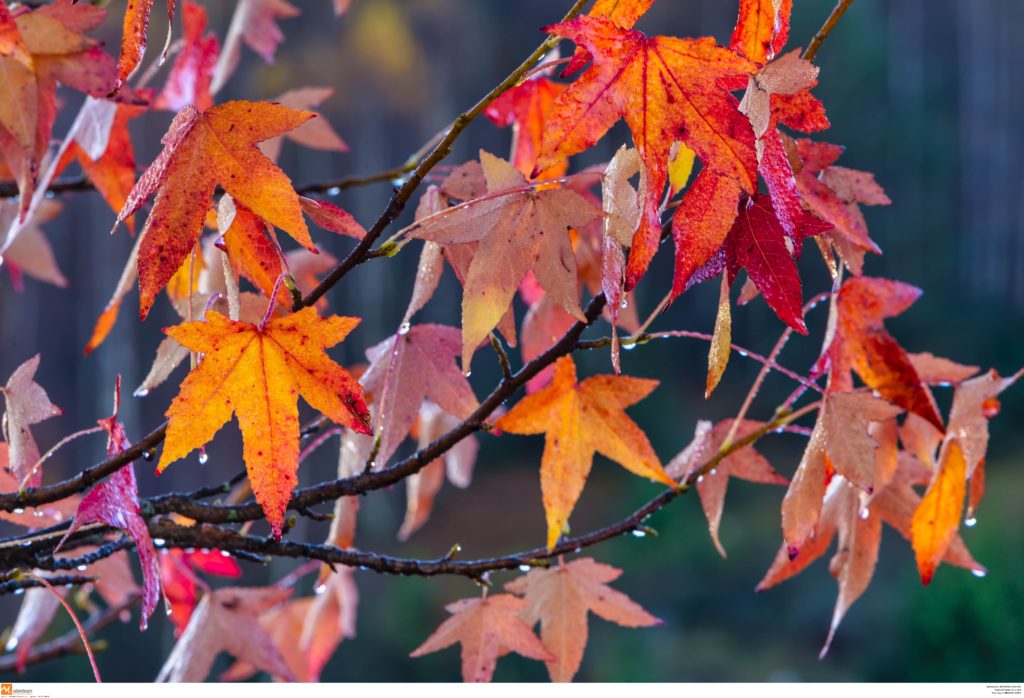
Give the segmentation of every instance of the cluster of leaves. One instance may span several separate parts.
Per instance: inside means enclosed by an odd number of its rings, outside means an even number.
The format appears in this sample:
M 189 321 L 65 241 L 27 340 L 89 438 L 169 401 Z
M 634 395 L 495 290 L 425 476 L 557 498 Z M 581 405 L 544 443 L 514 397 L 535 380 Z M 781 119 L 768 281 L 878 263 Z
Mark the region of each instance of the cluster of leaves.
M 632 28 L 654 0 L 598 0 L 586 15 L 579 1 L 529 60 L 399 172 L 408 177 L 369 231 L 340 207 L 301 194 L 275 162 L 285 137 L 304 147 L 341 151 L 349 147 L 313 109 L 332 92 L 303 87 L 267 102 L 217 102 L 216 95 L 235 70 L 243 42 L 269 63 L 284 36 L 277 22 L 300 12 L 284 0 L 240 1 L 222 46 L 199 3 L 183 0 L 181 39 L 168 38 L 160 60 L 138 77 L 153 0 L 128 3 L 118 62 L 88 36 L 105 11 L 61 0 L 35 8 L 0 1 L 0 177 L 15 182 L 19 202 L 3 205 L 3 262 L 13 277 L 66 285 L 40 226 L 60 212 L 44 195 L 74 162 L 134 235 L 136 214 L 152 202 L 112 299 L 98 319 L 86 353 L 98 349 L 114 326 L 124 299 L 138 280 L 142 321 L 163 293 L 184 321 L 169 329 L 136 396 L 143 398 L 189 358 L 191 366 L 161 428 L 133 447 L 118 419 L 119 382 L 112 416 L 40 453 L 30 427 L 60 413 L 34 379 L 38 355 L 17 369 L 6 385 L 0 515 L 29 533 L 0 543 L 9 588 L 29 591 L 6 644 L 24 667 L 66 592 L 30 583 L 48 571 L 77 567 L 109 608 L 123 610 L 142 598 L 141 628 L 164 596 L 178 639 L 159 679 L 202 681 L 222 651 L 238 659 L 225 676 L 238 679 L 262 671 L 283 680 L 315 680 L 343 638 L 354 636 L 358 595 L 350 567 L 319 563 L 372 560 L 380 571 L 463 574 L 482 584 L 483 596 L 449 604 L 451 615 L 413 657 L 461 643 L 464 679 L 489 681 L 499 657 L 510 650 L 545 663 L 553 680 L 572 680 L 585 652 L 588 612 L 630 628 L 660 621 L 609 585 L 622 572 L 588 557 L 564 558 L 574 550 L 641 527 L 644 517 L 695 487 L 717 549 L 728 478 L 784 486 L 781 551 L 758 587 L 766 589 L 800 572 L 839 541 L 829 567 L 840 588 L 828 639 L 873 576 L 883 521 L 910 540 L 925 585 L 942 561 L 984 574 L 957 533 L 962 519 L 971 521 L 983 494 L 988 420 L 998 412 L 998 394 L 1015 380 L 926 354 L 909 354 L 883 326 L 921 295 L 905 283 L 863 276 L 866 253 L 878 253 L 859 206 L 891 203 L 871 174 L 837 165 L 842 147 L 800 137 L 829 127 L 810 55 L 787 51 L 791 0 L 742 0 L 731 42 L 646 35 Z M 481 431 L 546 435 L 540 474 L 547 528 L 546 548 L 487 561 L 396 561 L 354 549 L 359 494 L 406 480 L 409 506 L 398 536 L 404 540 L 426 524 L 443 481 L 469 487 Z M 746 418 L 757 383 L 734 420 L 698 423 L 693 440 L 664 467 L 644 432 L 624 411 L 654 391 L 658 381 L 619 375 L 619 349 L 684 335 L 710 340 L 707 394 L 721 381 L 731 354 L 732 288 L 744 271 L 739 306 L 761 297 L 787 327 L 764 367 L 795 378 L 798 389 L 763 422 Z M 400 327 L 366 352 L 368 366 L 350 374 L 326 354 L 358 325 L 359 318 L 327 315 L 325 291 L 368 258 L 393 256 L 414 240 L 423 241 L 412 297 Z M 206 445 L 234 414 L 241 430 L 246 477 L 228 483 L 228 504 L 202 504 L 215 490 L 140 500 L 132 461 L 163 440 L 157 472 Z M 666 489 L 637 514 L 594 534 L 569 538 L 570 521 L 597 453 Z M 721 292 L 714 334 L 646 331 L 665 305 L 694 285 L 720 276 Z M 427 179 L 469 121 L 480 113 L 514 133 L 509 160 L 488 153 Z M 236 557 L 305 550 L 312 561 L 272 586 L 213 588 L 203 576 L 241 577 Z M 44 487 L 43 464 L 64 442 L 91 432 L 106 433 L 108 461 L 69 480 Z M 803 376 L 778 366 L 775 358 L 792 331 L 807 335 L 805 313 L 827 296 L 829 321 L 819 360 Z M 675 268 L 665 299 L 643 323 L 632 299 L 663 239 L 675 241 Z M 158 155 L 138 177 L 127 121 L 160 109 L 176 112 Z M 779 474 L 753 446 L 762 436 L 786 428 L 810 434 L 806 451 L 791 480 Z M 412 322 L 435 293 L 447 262 L 463 287 L 461 328 Z M 295 493 L 300 462 L 332 435 L 340 435 L 338 479 Z M 834 282 L 830 291 L 805 304 L 797 263 L 806 240 L 812 240 Z M 605 164 L 573 173 L 569 158 L 592 147 L 622 118 L 633 137 Z M 333 522 L 324 545 L 287 548 L 288 510 Z M 57 83 L 88 95 L 58 149 L 51 151 Z M 467 378 L 477 350 L 491 344 L 505 377 L 483 401 Z M 609 346 L 613 373 L 578 379 L 573 350 Z M 307 223 L 358 242 L 342 263 L 318 249 Z M 425 180 L 413 223 L 372 248 Z M 534 567 L 490 595 L 487 571 Z M 534 66 L 562 38 L 575 43 L 573 56 Z M 931 389 L 954 385 L 951 413 L 943 418 Z M 579 334 L 603 317 L 611 337 L 582 343 Z M 176 54 L 160 91 L 144 87 L 168 55 Z M 136 549 L 144 580 L 139 590 L 128 567 L 126 548 Z M 299 419 L 298 396 L 323 416 L 304 428 Z M 294 597 L 300 579 L 315 570 L 317 594 Z M 273 536 L 249 536 L 251 521 L 263 514 Z M 418 442 L 414 456 L 392 462 L 407 437 Z M 498 407 L 521 386 L 529 394 L 505 412 Z M 519 348 L 524 366 L 514 374 L 506 346 Z M 530 309 L 519 323 L 512 309 L 517 293 Z M 301 246 L 284 252 L 278 228 Z M 319 429 L 322 434 L 301 452 L 301 437 Z M 812 429 L 793 424 L 816 413 Z M 332 515 L 309 509 L 332 502 Z

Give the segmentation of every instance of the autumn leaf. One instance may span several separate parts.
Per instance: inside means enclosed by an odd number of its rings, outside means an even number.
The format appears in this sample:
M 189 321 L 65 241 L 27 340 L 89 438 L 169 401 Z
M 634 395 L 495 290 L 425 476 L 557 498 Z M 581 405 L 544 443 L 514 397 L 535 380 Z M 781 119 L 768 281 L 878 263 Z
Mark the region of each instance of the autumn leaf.
M 619 118 L 625 118 L 647 172 L 648 188 L 643 219 L 633 240 L 627 271 L 626 289 L 631 289 L 644 273 L 657 247 L 661 227 L 659 209 L 666 180 L 669 155 L 673 142 L 682 140 L 699 155 L 706 169 L 733 179 L 747 192 L 756 191 L 756 160 L 750 127 L 737 109 L 737 100 L 718 84 L 721 80 L 747 75 L 755 69 L 754 64 L 731 51 L 718 46 L 712 38 L 684 39 L 662 36 L 649 37 L 637 31 L 623 28 L 606 17 L 583 16 L 544 29 L 570 39 L 587 50 L 593 57 L 592 65 L 557 98 L 545 132 L 537 170 L 545 169 L 557 160 L 590 148 Z
M 53 249 L 40 226 L 55 219 L 63 209 L 62 203 L 55 201 L 44 199 L 24 224 L 19 234 L 3 255 L 3 264 L 7 269 L 15 290 L 19 291 L 23 288 L 22 275 L 62 288 L 67 287 L 67 280 L 58 266 Z M 18 206 L 15 202 L 0 202 L 0 230 L 8 229 L 17 216 Z
M 624 594 L 607 585 L 622 574 L 622 570 L 595 561 L 591 558 L 580 558 L 550 569 L 535 569 L 505 585 L 505 590 L 525 597 L 527 605 L 519 614 L 531 628 L 539 621 L 541 625 L 541 641 L 555 658 L 545 661 L 551 678 L 554 682 L 570 682 L 579 669 L 588 639 L 588 613 L 592 613 L 604 619 L 626 627 L 649 627 L 663 622 L 650 614 Z
M 536 77 L 506 91 L 489 105 L 484 113 L 496 126 L 513 128 L 513 142 L 510 160 L 513 166 L 526 176 L 531 176 L 537 161 L 546 125 L 556 97 L 566 89 L 566 85 L 544 77 Z M 541 180 L 557 178 L 565 174 L 568 167 L 568 160 L 564 158 L 553 163 L 543 170 L 536 173 L 535 178 Z
M 121 52 L 117 65 L 119 85 L 125 82 L 137 68 L 145 53 L 147 42 L 147 31 L 151 12 L 154 0 L 132 0 L 127 4 L 123 21 L 123 28 L 121 44 Z M 175 0 L 166 0 L 168 21 L 167 36 L 160 59 L 161 64 L 165 57 L 170 44 L 175 5 Z
M 872 431 L 871 423 L 878 423 L 896 416 L 901 411 L 887 402 L 867 393 L 857 392 L 831 393 L 825 398 L 809 442 L 782 504 L 782 521 L 783 535 L 792 557 L 804 556 L 804 548 L 819 521 L 830 475 L 828 471 L 837 472 L 869 495 L 874 489 L 876 453 L 880 443 Z
M 622 411 L 648 395 L 657 385 L 657 381 L 618 376 L 596 376 L 577 383 L 575 364 L 570 356 L 558 359 L 552 384 L 540 391 L 524 398 L 495 423 L 501 430 L 518 434 L 547 433 L 541 467 L 541 482 L 547 522 L 547 545 L 550 550 L 562 534 L 589 474 L 595 451 L 614 460 L 631 472 L 672 487 L 677 484 L 665 473 L 644 432 Z
M 762 64 L 772 60 L 786 43 L 789 35 L 792 0 L 741 0 L 738 18 L 730 40 L 730 48 L 740 53 L 756 63 Z
M 119 212 L 124 205 L 136 181 L 136 164 L 134 150 L 127 123 L 147 111 L 145 107 L 131 104 L 118 104 L 113 118 L 105 132 L 97 134 L 94 129 L 82 129 L 68 146 L 63 155 L 58 171 L 73 160 L 77 160 L 84 173 L 115 212 Z M 134 220 L 130 218 L 125 222 L 134 233 Z M 147 98 L 149 92 L 139 92 Z
M 189 552 L 178 549 L 162 549 L 159 556 L 161 585 L 170 610 L 169 617 L 174 626 L 174 636 L 178 638 L 187 626 L 199 599 L 199 584 L 204 584 L 196 573 L 201 572 L 229 578 L 239 578 L 243 573 L 234 559 L 218 550 L 196 550 Z
M 254 147 L 256 143 L 294 128 L 313 117 L 310 113 L 291 110 L 274 104 L 237 101 L 222 104 L 203 112 L 187 106 L 176 116 L 163 140 L 164 149 L 137 182 L 117 219 L 118 224 L 139 209 L 146 199 L 156 193 L 155 202 L 144 227 L 138 255 L 140 294 L 140 316 L 145 319 L 158 293 L 183 263 L 199 237 L 212 195 L 218 183 L 236 200 L 267 222 L 285 230 L 304 246 L 315 251 L 302 216 L 300 204 L 288 177 Z
M 794 557 L 786 544 L 781 547 L 765 576 L 757 586 L 757 591 L 763 591 L 801 572 L 828 550 L 838 535 L 838 546 L 828 568 L 839 584 L 839 592 L 827 639 L 820 656 L 826 655 L 842 619 L 855 601 L 863 594 L 870 582 L 877 562 L 882 522 L 891 526 L 905 538 L 911 538 L 911 521 L 921 499 L 913 488 L 928 472 L 912 459 L 900 458 L 898 468 L 890 482 L 870 496 L 837 474 L 829 483 L 821 509 L 821 516 L 798 556 Z M 972 558 L 958 535 L 954 533 L 942 561 L 969 569 L 977 576 L 983 576 L 986 570 Z
M 601 214 L 599 208 L 573 190 L 555 187 L 536 188 L 506 161 L 482 151 L 480 155 L 488 190 L 485 196 L 420 220 L 411 234 L 415 237 L 446 244 L 479 243 L 465 278 L 463 298 L 463 335 L 462 368 L 467 371 L 476 348 L 499 323 L 513 299 L 517 287 L 529 271 L 533 271 L 541 285 L 554 301 L 579 320 L 584 319 L 578 300 L 576 260 L 572 250 L 568 229 L 582 227 Z
M 82 498 L 69 528 L 56 547 L 55 552 L 82 526 L 96 521 L 125 531 L 134 541 L 143 574 L 143 607 L 140 619 L 140 630 L 146 630 L 148 619 L 158 605 L 160 594 L 160 571 L 153 542 L 150 536 L 146 520 L 142 517 L 133 463 L 128 463 L 97 485 Z M 99 420 L 99 424 L 107 433 L 107 456 L 115 456 L 130 447 L 123 425 L 118 419 L 121 379 L 118 374 L 114 395 L 113 416 Z
M 724 374 L 731 352 L 731 317 L 730 286 L 727 276 L 723 275 L 720 287 L 719 305 L 709 350 L 708 367 L 706 382 L 705 398 L 708 398 L 717 386 Z
M 177 111 L 190 105 L 203 112 L 213 105 L 211 83 L 220 48 L 216 35 L 206 32 L 207 14 L 202 6 L 191 0 L 183 0 L 183 19 L 184 33 L 183 44 L 171 68 L 163 89 L 153 104 L 156 108 Z
M 116 69 L 113 59 L 101 49 L 98 42 L 83 34 L 104 21 L 105 11 L 89 6 L 71 4 L 69 0 L 63 0 L 37 8 L 20 11 L 15 15 L 6 10 L 5 35 L 10 48 L 0 52 L 0 97 L 0 152 L 18 183 L 22 215 L 28 212 L 44 155 L 48 149 L 56 116 L 55 92 L 58 82 L 96 98 L 106 97 L 116 85 Z M 9 238 L 3 247 L 13 242 Z
M 807 328 L 803 319 L 802 292 L 799 273 L 793 257 L 799 253 L 799 246 L 794 247 L 777 216 L 772 202 L 769 197 L 759 194 L 742 206 L 726 241 L 726 260 L 730 280 L 734 280 L 741 268 L 745 269 L 767 303 L 781 320 L 801 334 L 807 334 Z M 821 224 L 810 215 L 800 220 L 800 240 L 821 231 Z
M 192 615 L 188 625 L 176 643 L 157 677 L 156 682 L 198 682 L 206 679 L 218 655 L 223 651 L 273 675 L 283 677 L 287 680 L 296 680 L 273 641 L 258 620 L 260 614 L 284 602 L 293 591 L 274 587 L 260 588 L 227 587 L 211 591 L 204 596 Z
M 277 47 L 284 41 L 284 34 L 276 22 L 280 19 L 286 19 L 298 16 L 301 11 L 286 0 L 241 0 L 237 5 L 226 36 L 223 50 L 213 72 L 211 92 L 218 93 L 237 68 L 243 42 L 268 64 L 272 64 Z
M 956 388 L 950 411 L 948 432 L 950 436 L 958 440 L 966 462 L 966 477 L 971 477 L 979 465 L 984 462 L 989 438 L 988 422 L 999 412 L 1000 407 L 997 397 L 1017 380 L 1024 372 L 1020 372 L 1003 379 L 993 370 L 982 375 L 964 382 Z
M 277 160 L 284 139 L 288 139 L 305 147 L 318 150 L 333 152 L 348 152 L 348 146 L 335 131 L 328 121 L 317 111 L 317 117 L 282 135 L 263 142 L 259 148 L 272 160 Z M 303 87 L 290 90 L 271 100 L 291 109 L 313 110 L 334 94 L 334 89 L 329 87 Z
M 166 329 L 167 334 L 189 349 L 206 355 L 197 368 L 186 378 L 166 414 L 169 420 L 164 448 L 157 472 L 208 442 L 235 413 L 243 435 L 243 454 L 254 495 L 266 514 L 275 537 L 280 538 L 286 506 L 297 481 L 299 445 L 298 396 L 332 420 L 358 433 L 369 433 L 369 416 L 358 383 L 343 369 L 328 358 L 324 350 L 340 342 L 356 325 L 359 319 L 338 317 L 320 318 L 312 307 L 259 325 L 233 321 L 214 311 L 207 312 L 206 321 L 186 323 Z
M 916 510 L 911 523 L 911 536 L 922 584 L 929 585 L 936 569 L 946 553 L 959 527 L 966 491 L 966 462 L 959 442 L 954 439 L 945 444 L 936 474 Z
M 444 649 L 456 643 L 462 643 L 462 677 L 465 682 L 489 682 L 492 678 L 499 653 L 504 647 L 527 657 L 543 661 L 553 661 L 554 657 L 519 616 L 526 606 L 527 602 L 509 594 L 494 594 L 481 598 L 462 599 L 446 606 L 446 610 L 452 614 L 424 643 L 411 653 L 411 657 L 418 657 Z
M 371 363 L 360 381 L 366 393 L 372 396 L 374 433 L 381 440 L 376 459 L 383 465 L 388 461 L 412 427 L 423 401 L 428 398 L 449 413 L 461 419 L 468 417 L 479 404 L 467 379 L 459 369 L 455 359 L 462 345 L 458 329 L 436 324 L 409 326 L 403 325 L 399 332 L 368 350 L 366 354 Z
M 44 389 L 34 380 L 41 358 L 38 354 L 19 366 L 10 377 L 6 385 L 0 389 L 5 398 L 6 410 L 3 419 L 4 436 L 9 446 L 9 468 L 21 487 L 38 487 L 42 480 L 41 468 L 36 467 L 40 459 L 39 449 L 30 430 L 31 426 L 51 417 L 63 414 L 62 410 L 51 403 Z
M 399 540 L 405 540 L 426 523 L 431 514 L 435 499 L 446 477 L 455 486 L 463 489 L 469 486 L 479 449 L 479 442 L 475 436 L 470 436 L 458 442 L 443 455 L 430 463 L 418 472 L 406 479 L 407 503 L 406 513 L 398 535 Z M 417 432 L 417 446 L 422 449 L 458 425 L 460 420 L 431 402 L 427 401 L 420 407 Z
M 785 485 L 788 481 L 774 470 L 766 458 L 751 445 L 747 445 L 733 451 L 726 456 L 711 470 L 697 480 L 696 487 L 714 545 L 723 558 L 727 556 L 719 538 L 719 530 L 729 479 L 733 477 L 763 484 Z M 671 477 L 681 481 L 687 480 L 721 449 L 733 426 L 734 420 L 724 420 L 713 426 L 706 422 L 698 426 L 694 441 L 665 467 Z M 764 426 L 761 422 L 745 420 L 733 436 L 733 442 L 743 439 Z
M 855 371 L 865 384 L 893 403 L 928 420 L 942 431 L 943 422 L 930 392 L 920 379 L 907 353 L 884 328 L 883 321 L 902 313 L 920 296 L 920 290 L 904 283 L 877 278 L 861 277 L 848 279 L 838 293 L 836 330 L 827 355 L 832 362 L 831 391 L 843 391 L 852 389 L 851 370 Z

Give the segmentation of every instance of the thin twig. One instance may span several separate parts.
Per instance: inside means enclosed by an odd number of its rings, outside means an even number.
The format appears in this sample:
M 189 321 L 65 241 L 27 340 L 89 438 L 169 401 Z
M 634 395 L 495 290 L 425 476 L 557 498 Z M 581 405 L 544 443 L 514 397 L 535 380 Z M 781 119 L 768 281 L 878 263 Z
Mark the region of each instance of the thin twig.
M 824 40 L 827 38 L 839 20 L 852 4 L 854 0 L 839 0 L 822 26 L 812 39 L 803 53 L 801 58 L 812 62 Z

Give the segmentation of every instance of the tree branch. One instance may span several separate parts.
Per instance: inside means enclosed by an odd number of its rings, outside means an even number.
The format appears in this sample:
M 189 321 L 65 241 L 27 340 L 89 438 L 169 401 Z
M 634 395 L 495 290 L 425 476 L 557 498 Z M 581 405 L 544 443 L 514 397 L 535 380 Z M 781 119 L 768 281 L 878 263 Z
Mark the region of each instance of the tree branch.
M 853 0 L 839 0 L 822 26 L 814 36 L 803 53 L 802 58 L 808 61 L 813 61 L 821 45 L 831 32 L 840 19 L 853 3 Z
M 283 557 L 318 560 L 327 563 L 363 568 L 381 573 L 429 577 L 441 575 L 455 575 L 478 578 L 491 571 L 515 569 L 523 565 L 536 566 L 538 562 L 586 548 L 601 542 L 639 529 L 647 518 L 693 488 L 699 480 L 732 453 L 789 424 L 818 408 L 820 403 L 815 402 L 788 414 L 780 415 L 741 439 L 723 447 L 686 478 L 678 488 L 665 490 L 625 518 L 611 525 L 577 537 L 565 538 L 552 549 L 538 548 L 502 556 L 457 562 L 449 556 L 432 560 L 399 558 L 355 549 L 343 549 L 327 545 L 309 544 L 241 534 L 229 529 L 211 525 L 184 527 L 165 521 L 150 525 L 151 534 L 164 540 L 167 547 L 210 547 L 231 552 L 238 551 Z

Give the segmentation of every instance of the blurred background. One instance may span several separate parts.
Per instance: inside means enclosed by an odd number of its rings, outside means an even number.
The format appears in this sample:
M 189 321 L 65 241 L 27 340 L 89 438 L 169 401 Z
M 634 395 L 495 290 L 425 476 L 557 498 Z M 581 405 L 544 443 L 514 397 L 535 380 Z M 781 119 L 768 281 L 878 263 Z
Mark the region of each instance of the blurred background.
M 873 583 L 844 620 L 828 658 L 818 661 L 837 592 L 824 560 L 777 588 L 757 595 L 753 590 L 780 545 L 779 508 L 784 489 L 732 480 L 721 530 L 728 560 L 715 553 L 696 496 L 684 497 L 649 521 L 659 537 L 622 537 L 587 552 L 626 571 L 616 586 L 666 622 L 655 629 L 628 630 L 591 617 L 589 644 L 578 681 L 1021 681 L 1024 676 L 1024 468 L 1024 394 L 1019 387 L 1003 395 L 1003 412 L 992 423 L 987 495 L 974 528 L 962 530 L 967 545 L 990 572 L 983 580 L 944 565 L 929 588 L 921 588 L 909 544 L 887 528 Z M 927 351 L 1007 375 L 1024 365 L 1021 343 L 1024 317 L 1024 147 L 1018 122 L 1024 101 L 1017 41 L 1024 5 L 1014 0 L 857 0 L 818 54 L 822 82 L 816 90 L 833 124 L 820 138 L 848 146 L 840 165 L 873 171 L 895 203 L 864 211 L 883 256 L 869 258 L 865 272 L 918 284 L 926 293 L 911 311 L 887 324 L 908 351 Z M 398 164 L 516 67 L 541 39 L 538 27 L 559 19 L 568 1 L 354 0 L 349 14 L 335 20 L 328 0 L 296 1 L 303 15 L 281 22 L 286 38 L 271 66 L 244 48 L 240 68 L 219 98 L 269 99 L 298 86 L 332 86 L 337 92 L 319 108 L 352 148 L 348 154 L 322 153 L 286 143 L 280 162 L 296 184 L 378 171 Z M 90 357 L 81 352 L 117 280 L 132 242 L 124 228 L 109 237 L 113 214 L 95 193 L 63 195 L 64 214 L 44 226 L 70 284 L 66 291 L 30 280 L 20 294 L 0 278 L 0 377 L 41 351 L 39 381 L 65 413 L 34 428 L 42 449 L 109 414 L 113 378 L 122 374 L 128 394 L 145 376 L 164 327 L 178 320 L 164 299 L 144 324 L 136 321 L 133 292 L 110 339 Z M 357 543 L 362 548 L 411 557 L 437 557 L 459 542 L 467 559 L 540 545 L 544 528 L 537 472 L 543 438 L 484 435 L 474 483 L 466 492 L 445 485 L 429 524 L 404 544 L 395 539 L 405 506 L 404 486 L 364 497 Z M 445 603 L 479 592 L 467 579 L 391 578 L 357 571 L 360 601 L 357 639 L 344 642 L 322 676 L 324 681 L 446 681 L 458 678 L 457 649 L 414 660 L 407 655 L 441 622 Z M 665 463 L 689 442 L 696 420 L 733 417 L 759 367 L 735 354 L 713 399 L 703 400 L 707 345 L 687 340 L 651 344 L 623 355 L 624 373 L 661 379 L 659 390 L 631 411 Z M 364 264 L 329 293 L 332 311 L 363 316 L 362 326 L 332 355 L 346 366 L 364 360 L 362 352 L 397 329 L 417 267 L 418 245 L 392 259 Z M 157 616 L 142 636 L 133 622 L 102 631 L 110 646 L 97 657 L 105 680 L 152 681 L 173 643 L 170 622 Z M 618 521 L 659 490 L 599 456 L 572 523 L 577 533 Z M 719 0 L 661 0 L 638 24 L 647 33 L 729 38 L 738 3 Z M 240 468 L 237 428 L 230 426 L 209 446 L 210 462 L 180 461 L 157 480 L 146 462 L 136 465 L 143 495 L 220 482 Z M 683 295 L 653 328 L 712 331 L 718 284 L 704 284 Z M 760 299 L 734 312 L 734 342 L 767 353 L 783 327 Z M 184 373 L 181 368 L 172 380 L 143 399 L 127 398 L 121 410 L 130 436 L 138 438 L 158 424 Z M 507 156 L 511 135 L 481 118 L 461 137 L 448 163 L 473 159 L 479 148 Z M 345 191 L 334 199 L 368 228 L 388 200 L 388 184 Z M 832 9 L 833 0 L 796 0 L 789 48 L 805 45 Z M 102 458 L 103 445 L 98 438 L 63 449 L 46 467 L 52 482 Z M 810 315 L 811 338 L 791 340 L 780 362 L 803 372 L 818 354 L 825 311 L 822 307 Z M 172 115 L 154 112 L 131 123 L 140 163 L 150 163 Z M 672 255 L 664 249 L 636 296 L 643 317 L 668 289 Z M 441 289 L 419 319 L 458 325 L 459 287 L 447 271 Z M 803 437 L 781 434 L 759 446 L 780 472 L 790 476 L 799 459 Z M 74 657 L 31 669 L 24 680 L 92 680 L 84 658 Z M 497 680 L 545 680 L 544 665 L 511 655 L 498 663 Z M 299 470 L 302 485 L 333 477 L 337 450 L 324 447 Z M 765 419 L 792 386 L 773 375 L 755 402 L 752 417 Z M 827 289 L 829 281 L 816 253 L 803 260 L 805 296 Z M 629 137 L 620 124 L 577 164 L 606 160 Z M 266 568 L 244 562 L 247 584 L 279 580 L 295 564 L 277 560 Z M 499 376 L 489 354 L 479 353 L 471 380 L 482 397 Z M 211 27 L 223 40 L 235 3 L 207 2 Z M 116 52 L 124 3 L 115 0 L 100 34 Z M 581 375 L 611 372 L 606 352 L 579 357 Z M 64 134 L 80 100 L 68 94 L 54 135 Z M 352 242 L 321 233 L 316 242 L 341 257 Z M 301 519 L 294 538 L 322 540 L 324 527 Z M 18 598 L 0 597 L 0 626 L 14 621 Z M 151 60 L 164 36 L 158 3 L 151 31 Z M 59 615 L 51 634 L 71 626 Z M 514 577 L 507 572 L 491 578 L 499 586 Z M 940 404 L 948 410 L 949 393 L 939 390 Z

